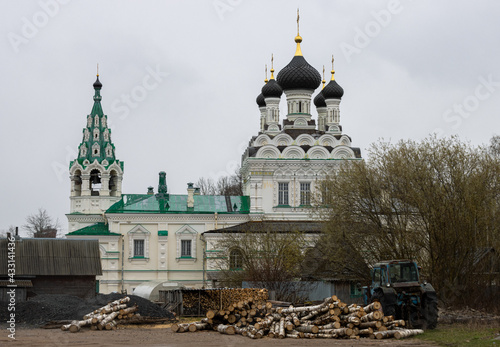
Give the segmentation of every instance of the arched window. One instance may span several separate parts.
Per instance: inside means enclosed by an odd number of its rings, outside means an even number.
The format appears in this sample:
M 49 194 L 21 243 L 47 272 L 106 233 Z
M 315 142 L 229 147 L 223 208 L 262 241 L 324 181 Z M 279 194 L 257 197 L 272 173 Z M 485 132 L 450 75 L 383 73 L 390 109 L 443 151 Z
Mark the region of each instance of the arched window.
M 76 170 L 73 176 L 74 188 L 73 186 L 75 196 L 81 196 L 81 189 L 82 185 L 81 172 L 80 170 Z
M 243 255 L 240 249 L 234 249 L 230 251 L 229 260 L 229 266 L 230 270 L 241 270 L 243 267 Z
M 91 196 L 99 196 L 99 194 L 101 187 L 101 173 L 96 169 L 95 169 L 91 171 L 90 176 L 90 184 Z
M 111 196 L 117 196 L 117 191 L 118 177 L 116 171 L 112 170 L 110 173 L 109 185 L 110 195 Z

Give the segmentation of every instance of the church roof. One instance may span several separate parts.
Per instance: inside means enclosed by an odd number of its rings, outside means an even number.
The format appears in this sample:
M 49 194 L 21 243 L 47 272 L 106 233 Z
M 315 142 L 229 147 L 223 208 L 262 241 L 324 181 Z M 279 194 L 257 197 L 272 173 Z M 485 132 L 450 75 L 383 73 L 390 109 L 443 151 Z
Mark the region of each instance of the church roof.
M 322 222 L 306 220 L 302 221 L 278 221 L 251 221 L 228 227 L 206 231 L 204 234 L 209 233 L 211 234 L 216 233 L 241 233 L 248 232 L 257 233 L 262 232 L 285 233 L 295 232 L 298 231 L 306 233 L 318 234 L 322 232 L 324 223 Z
M 87 235 L 112 236 L 116 236 L 121 234 L 110 232 L 108 228 L 108 225 L 104 223 L 97 223 L 92 225 L 91 225 L 66 234 L 67 235 L 72 236 Z
M 165 213 L 216 213 L 249 214 L 250 200 L 248 196 L 225 196 L 203 195 L 194 195 L 194 207 L 190 208 L 187 203 L 188 195 L 178 195 L 170 194 L 161 196 L 159 195 L 137 194 L 127 194 L 122 196 L 122 199 L 111 206 L 105 213 Z
M 108 126 L 107 116 L 104 113 L 101 104 L 102 99 L 100 92 L 102 88 L 102 84 L 99 80 L 99 75 L 93 85 L 94 91 L 94 103 L 91 111 L 87 118 L 87 122 L 86 126 L 83 130 L 83 138 L 78 148 L 78 163 L 84 167 L 96 160 L 106 167 L 117 161 L 123 171 L 123 163 L 118 161 L 115 156 L 115 147 L 111 140 L 111 130 Z M 74 162 L 70 162 L 70 167 L 72 166 Z

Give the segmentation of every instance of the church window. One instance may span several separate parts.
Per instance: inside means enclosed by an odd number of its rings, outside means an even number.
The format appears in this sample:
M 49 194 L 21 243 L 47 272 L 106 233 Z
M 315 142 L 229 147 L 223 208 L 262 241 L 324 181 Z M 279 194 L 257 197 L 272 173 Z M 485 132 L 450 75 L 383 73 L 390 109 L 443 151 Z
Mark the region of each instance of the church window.
M 196 261 L 196 243 L 198 236 L 197 231 L 188 225 L 185 225 L 175 233 L 176 235 L 176 261 Z
M 90 174 L 90 184 L 91 196 L 99 196 L 100 191 L 101 187 L 101 174 L 98 169 L 93 169 Z
M 84 133 L 84 141 L 88 141 L 89 140 L 89 136 L 90 136 L 89 132 L 87 128 L 85 128 Z
M 129 259 L 133 260 L 134 258 L 138 258 L 148 262 L 149 256 L 149 243 L 150 233 L 147 229 L 140 225 L 138 225 L 128 232 L 129 246 Z
M 106 128 L 103 134 L 104 141 L 109 141 L 109 130 L 107 129 Z
M 144 240 L 134 240 L 134 257 L 144 257 Z
M 282 183 L 284 182 L 280 183 L 279 182 L 278 191 L 278 205 L 288 205 L 289 203 L 289 184 L 287 183 Z
M 92 150 L 93 156 L 99 156 L 100 154 L 100 148 L 98 143 L 94 143 L 93 147 L 92 145 Z
M 302 102 L 299 102 L 298 104 L 299 108 L 298 112 L 301 113 L 302 111 Z
M 190 257 L 192 256 L 191 249 L 191 240 L 181 240 L 181 257 Z
M 311 188 L 311 184 L 309 183 L 300 183 L 300 205 L 310 205 Z
M 91 127 L 92 123 L 92 118 L 89 114 L 87 121 L 87 127 Z
M 97 114 L 94 119 L 95 119 L 95 126 L 98 127 L 99 125 L 99 117 Z
M 82 144 L 80 147 L 80 157 L 85 157 L 87 153 L 87 147 L 86 149 L 85 145 Z
M 116 171 L 112 170 L 110 174 L 109 185 L 110 196 L 117 196 L 118 188 L 118 177 Z
M 94 136 L 94 140 L 98 140 L 99 136 L 99 129 L 95 128 L 93 132 Z
M 230 270 L 239 270 L 243 268 L 243 256 L 242 252 L 238 249 L 234 249 L 230 251 L 229 260 L 229 266 Z

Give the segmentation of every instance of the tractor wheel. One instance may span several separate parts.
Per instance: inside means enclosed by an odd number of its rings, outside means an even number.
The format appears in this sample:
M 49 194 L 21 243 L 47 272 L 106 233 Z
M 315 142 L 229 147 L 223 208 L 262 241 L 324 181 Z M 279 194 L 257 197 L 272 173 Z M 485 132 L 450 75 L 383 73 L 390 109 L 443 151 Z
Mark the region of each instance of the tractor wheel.
M 435 299 L 430 298 L 426 297 L 423 301 L 422 309 L 422 313 L 426 323 L 426 328 L 429 329 L 435 329 L 437 325 L 438 319 L 438 315 L 437 300 Z
M 381 303 L 384 315 L 385 316 L 392 316 L 396 319 L 398 318 L 394 315 L 396 314 L 395 306 L 391 304 L 392 305 L 388 305 L 385 299 L 383 292 L 379 291 L 377 291 L 372 295 L 371 302 L 375 301 L 379 301 Z

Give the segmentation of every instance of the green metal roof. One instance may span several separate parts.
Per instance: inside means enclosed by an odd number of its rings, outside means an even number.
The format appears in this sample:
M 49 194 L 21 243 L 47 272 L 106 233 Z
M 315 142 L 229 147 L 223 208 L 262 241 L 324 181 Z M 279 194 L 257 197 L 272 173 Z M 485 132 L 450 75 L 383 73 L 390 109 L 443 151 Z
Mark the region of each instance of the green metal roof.
M 137 194 L 122 195 L 122 199 L 111 206 L 105 213 L 216 213 L 224 213 L 249 214 L 250 201 L 248 196 L 230 196 L 198 195 L 194 195 L 194 208 L 187 208 L 187 195 L 159 195 Z
M 97 223 L 92 225 L 90 225 L 67 234 L 65 234 L 69 236 L 90 235 L 112 236 L 118 236 L 121 234 L 117 233 L 109 232 L 108 226 L 104 223 Z
M 94 102 L 91 112 L 87 117 L 87 124 L 83 131 L 83 138 L 81 143 L 78 148 L 78 158 L 76 161 L 85 168 L 84 161 L 87 160 L 92 163 L 96 160 L 101 164 L 105 159 L 108 163 L 107 167 L 116 161 L 123 171 L 123 163 L 116 159 L 115 154 L 115 147 L 111 140 L 111 129 L 108 128 L 107 121 L 107 117 L 103 112 L 101 104 L 101 98 L 100 91 L 102 86 L 98 79 L 94 85 L 95 94 L 93 98 Z M 75 161 L 70 161 L 70 167 L 71 168 Z

